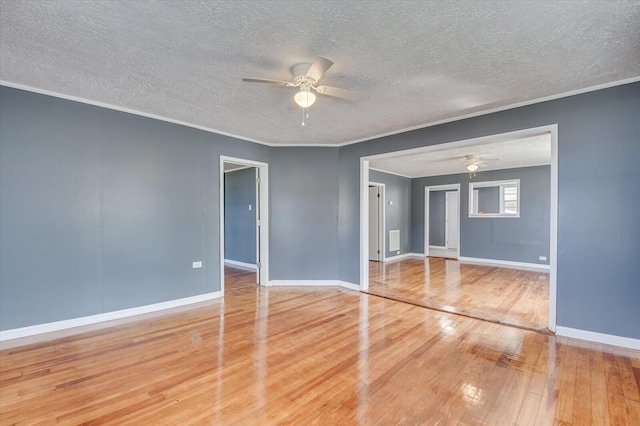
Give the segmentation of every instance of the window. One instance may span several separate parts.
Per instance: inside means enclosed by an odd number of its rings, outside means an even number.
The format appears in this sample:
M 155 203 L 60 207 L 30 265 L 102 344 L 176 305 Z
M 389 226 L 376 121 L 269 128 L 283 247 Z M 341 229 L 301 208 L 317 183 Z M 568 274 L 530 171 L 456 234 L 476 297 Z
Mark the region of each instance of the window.
M 511 218 L 517 218 L 520 214 L 519 207 L 520 203 L 519 178 L 512 180 L 469 183 L 469 218 L 473 217 Z
M 501 185 L 500 214 L 517 215 L 518 213 L 518 184 L 516 183 Z

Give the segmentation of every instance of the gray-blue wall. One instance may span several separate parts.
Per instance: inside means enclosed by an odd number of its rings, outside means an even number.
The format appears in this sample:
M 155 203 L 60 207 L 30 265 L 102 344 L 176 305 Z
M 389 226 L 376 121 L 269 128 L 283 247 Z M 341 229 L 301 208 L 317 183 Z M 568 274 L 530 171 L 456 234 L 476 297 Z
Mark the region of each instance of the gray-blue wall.
M 338 221 L 338 201 L 336 196 L 338 189 L 338 148 L 317 148 L 291 147 L 291 148 L 272 148 L 270 168 L 270 233 L 271 279 L 282 280 L 306 279 L 311 280 L 336 280 L 338 276 L 338 248 L 337 243 Z
M 0 326 L 3 330 L 113 311 L 211 292 L 219 290 L 219 154 L 259 161 L 268 161 L 270 149 L 264 146 L 186 127 L 102 108 L 0 86 Z M 203 260 L 203 269 L 192 269 L 192 261 Z
M 540 261 L 539 256 L 549 257 L 550 243 L 550 165 L 524 168 L 480 172 L 470 181 L 468 173 L 412 179 L 412 247 L 414 252 L 422 253 L 424 237 L 424 187 L 460 183 L 460 256 L 521 262 L 547 264 L 549 261 Z M 520 218 L 468 218 L 469 183 L 511 179 L 520 179 Z
M 446 191 L 429 191 L 429 245 L 442 247 L 445 246 L 446 241 Z M 418 247 L 417 242 L 411 246 L 418 250 L 413 250 L 414 253 L 424 253 L 424 247 Z M 413 226 L 415 232 L 419 232 L 418 227 Z M 412 202 L 420 203 L 419 198 Z M 417 241 L 415 236 L 411 241 Z M 424 235 L 421 240 L 423 242 Z
M 481 187 L 477 189 L 478 205 L 478 212 L 493 213 L 500 213 L 500 187 Z
M 356 284 L 359 280 L 359 189 L 360 157 L 558 123 L 559 139 L 558 292 L 557 323 L 564 326 L 640 339 L 640 283 L 640 223 L 637 219 L 640 202 L 640 119 L 640 83 L 635 83 L 439 125 L 339 148 L 272 148 L 150 119 L 4 87 L 0 88 L 0 328 L 7 329 L 94 314 L 219 290 L 219 154 L 270 162 L 271 279 L 339 279 Z M 202 259 L 205 266 L 202 270 L 191 270 L 191 261 Z
M 638 162 L 640 150 L 640 82 L 615 87 L 429 127 L 347 146 L 340 147 L 339 232 L 339 263 L 340 279 L 354 283 L 359 282 L 359 157 L 462 140 L 558 123 L 559 188 L 557 325 L 640 339 L 640 310 L 637 303 L 640 298 L 640 222 L 637 217 L 640 206 L 640 168 Z
M 225 259 L 256 265 L 256 169 L 252 168 L 224 172 L 224 185 L 225 189 L 224 196 L 225 202 L 224 206 L 225 246 Z
M 369 182 L 385 183 L 385 258 L 411 252 L 411 179 L 404 177 L 374 170 L 370 170 Z M 392 230 L 400 230 L 400 253 L 389 251 L 389 232 Z M 388 204 L 391 200 L 392 205 Z

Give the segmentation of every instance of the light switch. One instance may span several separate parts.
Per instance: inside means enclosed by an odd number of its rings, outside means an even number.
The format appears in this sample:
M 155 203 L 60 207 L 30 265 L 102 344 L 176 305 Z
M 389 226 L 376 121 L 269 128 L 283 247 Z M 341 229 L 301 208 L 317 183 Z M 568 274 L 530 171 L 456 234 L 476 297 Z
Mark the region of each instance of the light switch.
M 194 269 L 198 268 L 202 268 L 202 261 L 194 261 L 192 264 L 192 268 Z

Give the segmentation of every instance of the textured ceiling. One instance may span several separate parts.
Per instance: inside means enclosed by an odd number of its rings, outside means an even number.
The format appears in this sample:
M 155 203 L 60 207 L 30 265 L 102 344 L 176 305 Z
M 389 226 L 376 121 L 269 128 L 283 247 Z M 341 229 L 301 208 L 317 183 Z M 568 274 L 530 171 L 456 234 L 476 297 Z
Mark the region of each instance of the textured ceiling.
M 466 155 L 477 155 L 482 162 L 477 172 L 543 165 L 551 164 L 551 141 L 549 133 L 536 136 L 472 146 L 404 155 L 370 161 L 370 168 L 402 175 L 411 178 L 418 177 L 437 176 L 451 174 L 466 173 Z
M 0 80 L 155 115 L 270 144 L 341 144 L 486 110 L 640 76 L 640 2 L 636 1 L 385 1 L 177 1 L 38 1 L 10 0 L 0 2 Z M 289 80 L 291 65 L 311 61 L 319 54 L 336 62 L 321 83 L 356 90 L 365 95 L 357 105 L 323 95 L 311 109 L 307 127 L 300 126 L 301 112 L 291 99 L 296 90 L 241 82 L 242 76 Z

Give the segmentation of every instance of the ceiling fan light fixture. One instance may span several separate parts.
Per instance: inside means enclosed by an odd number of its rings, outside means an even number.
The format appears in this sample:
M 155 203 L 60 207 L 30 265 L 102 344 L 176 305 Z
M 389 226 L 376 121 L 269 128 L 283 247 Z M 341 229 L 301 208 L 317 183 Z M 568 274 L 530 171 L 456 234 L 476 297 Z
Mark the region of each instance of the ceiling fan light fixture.
M 470 164 L 466 167 L 469 172 L 475 172 L 480 167 L 476 164 Z
M 294 100 L 297 105 L 302 108 L 302 121 L 301 125 L 305 127 L 305 118 L 309 118 L 308 110 L 316 101 L 316 93 L 323 95 L 342 99 L 353 102 L 359 101 L 362 96 L 358 93 L 350 90 L 329 86 L 317 86 L 318 82 L 334 63 L 330 59 L 319 56 L 315 58 L 312 64 L 303 63 L 294 65 L 291 70 L 293 75 L 293 81 L 289 81 L 249 78 L 242 78 L 243 81 L 251 83 L 259 83 L 279 86 L 284 87 L 296 87 L 300 89 L 294 96 Z M 312 88 L 315 93 L 311 93 Z
M 301 90 L 294 95 L 294 100 L 296 104 L 303 108 L 307 108 L 311 106 L 315 103 L 316 99 L 316 95 L 308 90 Z

